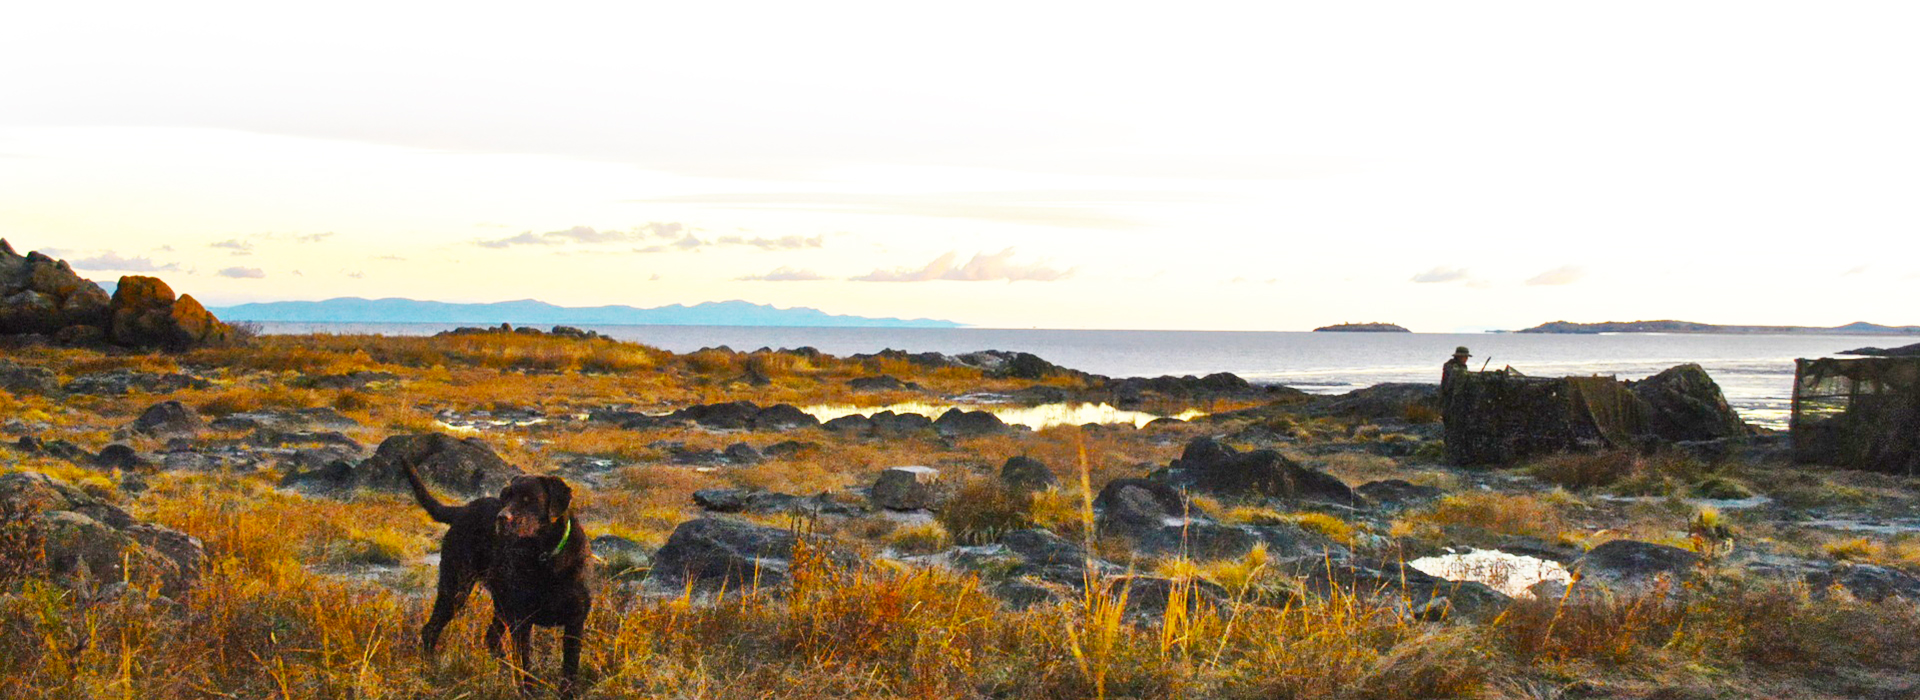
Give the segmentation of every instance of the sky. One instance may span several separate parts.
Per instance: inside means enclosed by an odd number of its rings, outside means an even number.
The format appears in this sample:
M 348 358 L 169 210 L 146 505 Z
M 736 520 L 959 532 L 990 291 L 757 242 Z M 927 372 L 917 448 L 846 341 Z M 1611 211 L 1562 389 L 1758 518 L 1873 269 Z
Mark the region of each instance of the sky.
M 1142 4 L 1033 2 L 918 3 L 33 3 L 5 10 L 0 26 L 0 234 L 18 249 L 49 251 L 97 281 L 151 273 L 210 305 L 347 296 L 649 306 L 735 299 L 866 316 L 943 318 L 985 327 L 1300 331 L 1338 322 L 1384 321 L 1432 332 L 1528 327 L 1543 322 L 1671 318 L 1729 324 L 1920 323 L 1920 41 L 1920 5 L 1909 3 L 1631 2 L 1303 2 Z

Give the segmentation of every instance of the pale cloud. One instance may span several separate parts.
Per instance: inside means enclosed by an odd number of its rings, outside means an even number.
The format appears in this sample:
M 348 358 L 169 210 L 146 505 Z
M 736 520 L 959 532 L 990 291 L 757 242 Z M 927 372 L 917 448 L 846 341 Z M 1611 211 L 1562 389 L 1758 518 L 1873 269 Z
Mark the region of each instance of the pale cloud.
M 240 267 L 236 266 L 223 269 L 216 273 L 220 276 L 224 277 L 240 279 L 262 279 L 266 277 L 264 270 L 257 268 Z
M 633 253 L 646 254 L 693 251 L 721 247 L 751 247 L 769 251 L 786 251 L 824 247 L 826 235 L 820 235 L 811 237 L 789 236 L 775 238 L 759 237 L 725 236 L 709 239 L 705 239 L 689 234 L 669 243 L 631 249 Z
M 782 266 L 764 274 L 743 276 L 735 279 L 739 281 L 775 281 L 779 282 L 800 281 L 817 281 L 829 279 L 813 271 Z
M 346 273 L 346 277 L 353 279 L 363 279 L 365 276 L 364 272 L 358 271 L 354 271 Z
M 1413 276 L 1410 281 L 1423 284 L 1446 283 L 1468 280 L 1470 276 L 1469 269 L 1462 267 L 1439 266 Z
M 1527 280 L 1525 284 L 1532 286 L 1555 286 L 1572 284 L 1584 278 L 1587 273 L 1583 267 L 1575 265 L 1567 265 L 1546 271 Z
M 792 192 L 784 193 L 737 193 L 692 195 L 635 200 L 646 203 L 695 204 L 734 209 L 800 211 L 964 219 L 1073 228 L 1130 229 L 1142 227 L 1144 223 L 1114 209 L 1145 204 L 1209 202 L 1214 198 L 1194 193 L 1097 190 L 1065 191 L 995 192 L 943 192 L 912 194 Z
M 956 265 L 958 252 L 948 252 L 920 268 L 898 268 L 891 270 L 876 270 L 865 275 L 850 278 L 851 281 L 880 282 L 915 282 L 940 280 L 953 281 L 1058 281 L 1070 277 L 1077 272 L 1077 268 L 1065 270 L 1050 267 L 1043 263 L 1017 264 L 1012 261 L 1016 249 L 1009 248 L 994 254 L 978 253 L 964 264 Z
M 233 251 L 237 255 L 250 253 L 253 248 L 253 244 L 247 241 L 239 239 L 229 239 L 229 240 L 210 243 L 209 247 L 229 250 Z
M 1843 276 L 1858 276 L 1863 275 L 1870 271 L 1871 266 L 1867 265 L 1860 265 L 1849 269 L 1840 274 Z
M 123 257 L 110 251 L 96 256 L 71 260 L 69 264 L 78 270 L 92 270 L 134 272 L 178 271 L 180 266 L 176 263 L 158 264 L 146 257 Z
M 498 249 L 521 245 L 541 245 L 545 246 L 583 244 L 596 244 L 645 241 L 652 239 L 673 239 L 685 235 L 689 228 L 683 224 L 674 222 L 650 222 L 625 230 L 602 230 L 586 226 L 577 226 L 567 229 L 536 234 L 530 231 L 506 238 L 475 240 L 474 244 L 481 247 Z

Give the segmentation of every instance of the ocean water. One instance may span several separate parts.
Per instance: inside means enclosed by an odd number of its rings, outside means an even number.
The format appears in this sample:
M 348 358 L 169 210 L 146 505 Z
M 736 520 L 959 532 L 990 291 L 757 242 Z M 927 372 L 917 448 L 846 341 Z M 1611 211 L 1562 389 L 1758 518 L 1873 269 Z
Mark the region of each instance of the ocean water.
M 1600 375 L 1636 380 L 1681 363 L 1700 363 L 1717 381 L 1730 402 L 1751 423 L 1784 428 L 1789 410 L 1795 358 L 1828 356 L 1853 347 L 1903 345 L 1912 339 L 1875 336 L 1639 334 L 1580 335 L 1042 330 L 1034 329 L 919 329 L 650 326 L 588 326 L 591 331 L 680 353 L 723 344 L 736 350 L 809 347 L 837 356 L 891 349 L 919 352 L 961 353 L 988 349 L 1030 352 L 1059 365 L 1108 376 L 1200 375 L 1228 371 L 1254 382 L 1283 384 L 1316 393 L 1340 393 L 1384 382 L 1438 382 L 1440 366 L 1460 344 L 1471 348 L 1474 368 L 1511 367 L 1535 376 Z M 263 333 L 308 333 L 426 335 L 449 329 L 456 324 L 348 324 L 262 323 Z

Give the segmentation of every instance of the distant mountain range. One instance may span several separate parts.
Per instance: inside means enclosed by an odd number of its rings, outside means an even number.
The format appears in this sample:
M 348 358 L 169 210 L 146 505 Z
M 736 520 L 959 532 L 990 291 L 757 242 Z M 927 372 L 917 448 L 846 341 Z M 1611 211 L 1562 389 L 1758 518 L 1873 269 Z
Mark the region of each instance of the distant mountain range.
M 1858 322 L 1836 327 L 1775 326 L 1720 325 L 1670 320 L 1580 323 L 1557 321 L 1514 332 L 1521 333 L 1595 334 L 1602 333 L 1678 333 L 1852 335 L 1920 335 L 1920 326 L 1887 326 L 1863 322 Z
M 324 300 L 252 303 L 208 309 L 222 320 L 330 323 L 425 323 L 615 325 L 692 325 L 731 326 L 955 328 L 965 324 L 933 319 L 872 318 L 829 314 L 813 308 L 800 307 L 784 309 L 739 300 L 646 308 L 628 306 L 564 307 L 535 300 L 525 300 L 491 303 L 452 303 L 395 298 L 373 299 L 347 297 Z

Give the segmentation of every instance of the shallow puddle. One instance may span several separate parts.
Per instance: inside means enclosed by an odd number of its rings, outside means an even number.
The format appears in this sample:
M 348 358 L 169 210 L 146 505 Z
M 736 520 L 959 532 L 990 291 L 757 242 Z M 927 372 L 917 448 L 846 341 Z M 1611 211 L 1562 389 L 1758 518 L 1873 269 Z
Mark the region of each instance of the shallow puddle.
M 1425 557 L 1408 562 L 1409 566 L 1427 574 L 1453 581 L 1469 581 L 1482 583 L 1502 593 L 1515 598 L 1529 599 L 1533 597 L 1526 589 L 1542 581 L 1556 581 L 1563 586 L 1571 581 L 1571 574 L 1557 562 L 1494 550 L 1476 550 L 1464 553 Z
M 984 411 L 994 415 L 1004 422 L 1037 429 L 1059 425 L 1110 424 L 1131 424 L 1138 428 L 1165 415 L 1118 409 L 1106 403 L 1062 403 L 1033 406 L 991 405 L 965 405 L 913 402 L 876 407 L 858 407 L 847 405 L 821 405 L 801 407 L 803 411 L 822 421 L 852 415 L 870 416 L 883 411 L 891 411 L 897 414 L 911 413 L 936 418 L 950 409 Z M 1186 420 L 1204 416 L 1205 412 L 1190 410 L 1170 417 Z

